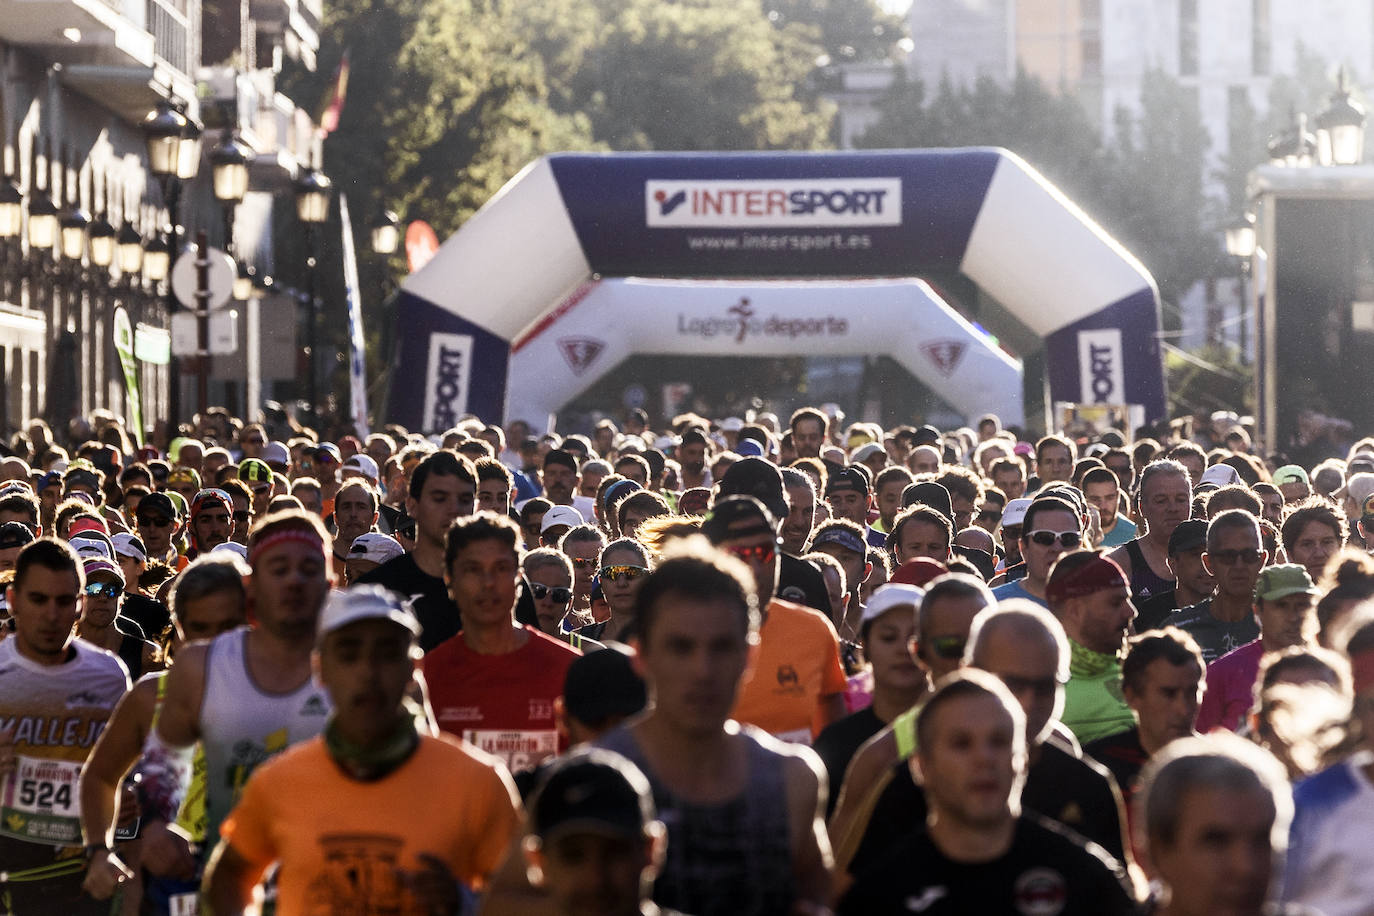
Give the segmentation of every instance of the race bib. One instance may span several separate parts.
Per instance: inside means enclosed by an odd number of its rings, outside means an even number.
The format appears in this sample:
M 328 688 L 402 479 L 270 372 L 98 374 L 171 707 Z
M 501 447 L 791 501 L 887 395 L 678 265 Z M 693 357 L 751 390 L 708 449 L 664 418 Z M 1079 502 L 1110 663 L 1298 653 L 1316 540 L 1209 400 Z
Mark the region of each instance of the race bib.
M 463 731 L 463 739 L 483 750 L 503 760 L 511 772 L 532 769 L 541 762 L 557 754 L 557 732 L 553 730 L 502 730 L 472 729 Z
M 19 755 L 16 759 L 16 768 L 5 780 L 0 790 L 0 834 L 26 841 L 58 846 L 80 845 L 82 836 L 80 827 L 78 780 L 81 768 L 81 762 L 44 759 Z

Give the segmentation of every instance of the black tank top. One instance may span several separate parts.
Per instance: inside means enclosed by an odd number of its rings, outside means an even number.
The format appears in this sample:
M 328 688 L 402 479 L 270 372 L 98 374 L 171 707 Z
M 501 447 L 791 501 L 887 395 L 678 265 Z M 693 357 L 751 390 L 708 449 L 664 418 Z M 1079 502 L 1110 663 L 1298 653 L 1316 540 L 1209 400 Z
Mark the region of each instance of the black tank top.
M 596 744 L 625 756 L 639 767 L 650 782 L 658 815 L 668 829 L 667 857 L 653 887 L 655 904 L 699 916 L 788 916 L 794 898 L 789 818 L 781 755 L 765 746 L 757 736 L 763 734 L 750 726 L 740 726 L 748 745 L 748 772 L 745 790 L 735 799 L 720 805 L 707 806 L 688 803 L 676 798 L 651 771 L 631 730 L 621 727 L 601 737 Z
M 1133 602 L 1138 607 L 1141 602 L 1175 588 L 1176 580 L 1166 579 L 1156 574 L 1152 569 L 1139 545 L 1139 537 L 1126 543 L 1125 548 L 1131 560 L 1132 569 L 1130 580 Z

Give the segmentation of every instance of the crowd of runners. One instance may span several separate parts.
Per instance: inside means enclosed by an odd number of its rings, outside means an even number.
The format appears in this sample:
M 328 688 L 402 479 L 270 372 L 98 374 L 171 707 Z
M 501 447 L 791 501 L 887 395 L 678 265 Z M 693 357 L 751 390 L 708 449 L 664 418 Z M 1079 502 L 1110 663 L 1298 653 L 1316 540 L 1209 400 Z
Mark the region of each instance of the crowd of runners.
M 566 437 L 470 419 L 437 436 L 392 427 L 365 437 L 245 422 L 215 410 L 162 446 L 135 447 L 118 419 L 103 413 L 57 437 L 38 421 L 6 443 L 0 476 L 0 913 L 554 914 L 1221 914 L 1374 913 L 1374 438 L 1306 467 L 1256 453 L 1234 414 L 1149 437 L 1118 432 L 1023 441 L 991 415 L 964 429 L 846 423 L 833 411 L 804 407 L 787 418 L 677 416 L 655 425 L 641 410 Z

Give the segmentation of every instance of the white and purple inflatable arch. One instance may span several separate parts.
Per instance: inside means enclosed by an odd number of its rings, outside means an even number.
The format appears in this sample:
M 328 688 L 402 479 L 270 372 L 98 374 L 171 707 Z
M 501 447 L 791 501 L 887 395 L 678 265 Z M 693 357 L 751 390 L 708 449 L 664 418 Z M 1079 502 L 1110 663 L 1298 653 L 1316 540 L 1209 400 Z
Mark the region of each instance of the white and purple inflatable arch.
M 1002 149 L 846 153 L 684 154 L 558 154 L 537 160 L 515 177 L 403 284 L 398 306 L 398 359 L 388 416 L 412 429 L 444 430 L 468 412 L 494 423 L 508 416 L 541 421 L 633 353 L 891 355 L 967 415 L 996 411 L 1009 423 L 1022 419 L 1020 364 L 999 351 L 916 277 L 958 269 L 1046 342 L 1050 395 L 1054 401 L 1141 405 L 1148 420 L 1164 416 L 1165 396 L 1158 340 L 1158 292 L 1144 267 L 1023 161 Z

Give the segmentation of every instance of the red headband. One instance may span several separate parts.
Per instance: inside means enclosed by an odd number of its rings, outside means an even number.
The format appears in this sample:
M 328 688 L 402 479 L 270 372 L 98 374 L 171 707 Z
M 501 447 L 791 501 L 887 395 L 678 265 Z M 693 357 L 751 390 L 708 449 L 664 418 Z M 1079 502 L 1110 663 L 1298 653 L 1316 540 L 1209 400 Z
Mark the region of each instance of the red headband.
M 1127 581 L 1121 568 L 1112 560 L 1106 557 L 1097 557 L 1070 571 L 1052 574 L 1046 588 L 1046 596 L 1048 600 L 1056 602 L 1084 596 L 1103 590 L 1127 586 Z
M 295 527 L 290 527 L 279 530 L 260 539 L 252 548 L 248 558 L 250 566 L 256 565 L 257 560 L 264 552 L 281 543 L 291 541 L 305 544 L 319 550 L 322 555 L 326 553 L 322 539 L 313 530 Z

